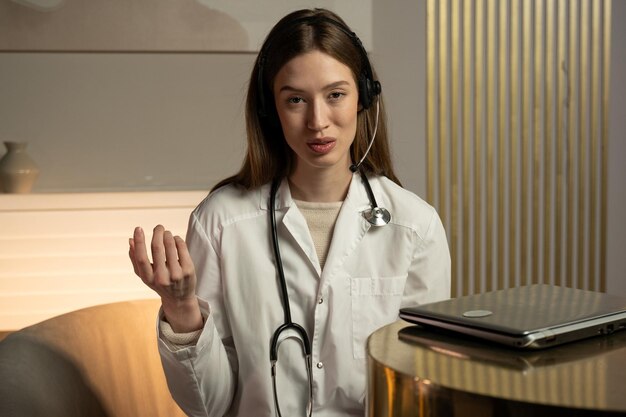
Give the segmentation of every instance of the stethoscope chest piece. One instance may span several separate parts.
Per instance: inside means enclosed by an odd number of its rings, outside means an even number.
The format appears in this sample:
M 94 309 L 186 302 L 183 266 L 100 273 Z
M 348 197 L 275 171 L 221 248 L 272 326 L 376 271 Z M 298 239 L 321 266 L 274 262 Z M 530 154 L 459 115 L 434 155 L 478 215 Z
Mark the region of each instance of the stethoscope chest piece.
M 363 216 L 371 225 L 376 226 L 383 226 L 389 223 L 391 219 L 391 215 L 390 215 L 389 211 L 384 208 L 378 207 L 377 206 L 363 212 Z

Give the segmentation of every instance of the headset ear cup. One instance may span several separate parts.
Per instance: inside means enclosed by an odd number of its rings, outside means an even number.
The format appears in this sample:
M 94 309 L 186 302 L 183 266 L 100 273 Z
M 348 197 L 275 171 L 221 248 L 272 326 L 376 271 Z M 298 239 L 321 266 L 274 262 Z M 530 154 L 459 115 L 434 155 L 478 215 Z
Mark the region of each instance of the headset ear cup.
M 361 75 L 358 80 L 359 98 L 362 109 L 368 109 L 371 105 L 372 100 L 371 87 L 371 83 L 369 79 L 365 76 Z

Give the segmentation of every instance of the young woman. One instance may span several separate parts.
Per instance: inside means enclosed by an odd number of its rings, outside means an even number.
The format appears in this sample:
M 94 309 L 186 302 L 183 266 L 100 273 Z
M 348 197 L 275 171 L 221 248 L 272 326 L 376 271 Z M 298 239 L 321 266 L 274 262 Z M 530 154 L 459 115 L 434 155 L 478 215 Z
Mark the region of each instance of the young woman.
M 186 242 L 157 225 L 150 244 L 153 262 L 148 259 L 145 233 L 138 227 L 130 241 L 130 255 L 136 274 L 162 297 L 162 310 L 159 317 L 159 348 L 170 390 L 181 408 L 190 416 L 299 416 L 303 415 L 330 416 L 364 415 L 365 387 L 365 344 L 367 336 L 379 327 L 397 320 L 399 307 L 449 298 L 450 261 L 445 232 L 433 207 L 399 185 L 390 160 L 380 88 L 360 41 L 339 17 L 326 10 L 300 10 L 281 19 L 269 34 L 257 59 L 250 80 L 246 111 L 248 143 L 247 155 L 239 173 L 219 183 L 191 215 Z

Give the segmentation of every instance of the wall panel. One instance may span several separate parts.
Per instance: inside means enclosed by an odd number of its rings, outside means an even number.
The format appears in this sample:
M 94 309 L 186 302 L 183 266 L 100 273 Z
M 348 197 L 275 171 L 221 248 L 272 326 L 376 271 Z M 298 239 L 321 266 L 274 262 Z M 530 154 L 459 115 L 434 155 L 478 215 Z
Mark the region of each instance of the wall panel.
M 606 226 L 606 169 L 610 50 L 610 30 L 611 0 L 443 0 L 427 2 L 428 200 L 437 207 L 448 233 L 453 263 L 453 296 L 461 295 L 525 284 L 544 282 L 602 291 L 606 290 L 605 256 Z
M 0 195 L 0 330 L 15 330 L 53 316 L 88 306 L 124 300 L 156 297 L 155 293 L 145 286 L 134 274 L 128 256 L 128 240 L 135 226 L 142 226 L 148 236 L 156 224 L 162 224 L 174 233 L 184 236 L 190 212 L 207 194 L 203 191 L 189 192 L 144 192 Z

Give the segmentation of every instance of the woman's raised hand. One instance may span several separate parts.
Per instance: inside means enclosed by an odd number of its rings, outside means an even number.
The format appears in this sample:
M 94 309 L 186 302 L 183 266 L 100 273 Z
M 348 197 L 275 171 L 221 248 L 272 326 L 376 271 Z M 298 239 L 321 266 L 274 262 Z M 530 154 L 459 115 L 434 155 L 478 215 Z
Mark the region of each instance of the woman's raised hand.
M 129 239 L 129 255 L 135 272 L 147 286 L 154 290 L 161 298 L 165 318 L 175 332 L 180 333 L 190 332 L 202 328 L 203 322 L 198 302 L 195 294 L 196 280 L 195 269 L 185 242 L 181 237 L 174 235 L 159 225 L 154 228 L 152 240 L 150 245 L 153 263 L 149 260 L 147 252 L 145 234 L 140 227 L 135 228 L 133 237 Z

